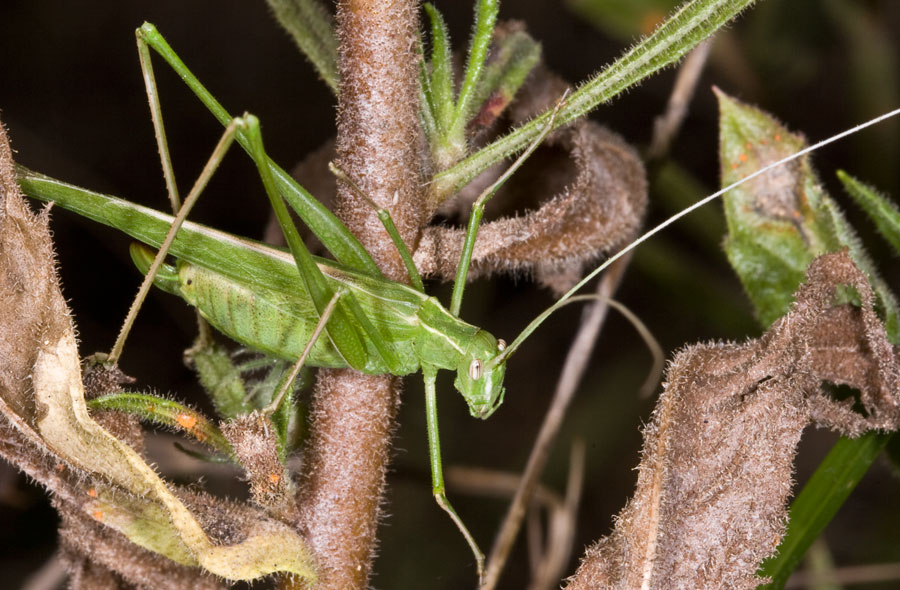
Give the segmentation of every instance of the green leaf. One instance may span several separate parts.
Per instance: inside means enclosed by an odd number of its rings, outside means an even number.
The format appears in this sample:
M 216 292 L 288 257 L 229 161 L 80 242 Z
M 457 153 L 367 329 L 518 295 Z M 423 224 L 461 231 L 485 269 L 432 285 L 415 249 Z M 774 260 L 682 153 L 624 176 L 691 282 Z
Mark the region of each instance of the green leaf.
M 765 327 L 787 312 L 793 300 L 793 293 L 803 280 L 807 264 L 817 256 L 847 247 L 854 262 L 869 276 L 890 338 L 894 340 L 900 332 L 897 307 L 893 294 L 878 277 L 874 267 L 855 233 L 834 202 L 823 189 L 810 165 L 808 157 L 803 158 L 752 180 L 726 194 L 723 200 L 729 232 L 725 242 L 726 253 L 756 309 L 760 321 Z M 720 107 L 720 153 L 722 185 L 727 185 L 760 168 L 806 147 L 806 141 L 799 135 L 793 134 L 766 113 L 732 99 L 720 91 L 716 91 Z
M 879 193 L 872 187 L 865 184 L 851 176 L 842 170 L 838 170 L 837 175 L 843 184 L 846 191 L 871 219 L 880 233 L 895 250 L 900 254 L 900 210 L 895 204 Z
M 453 68 L 450 42 L 446 24 L 441 13 L 430 3 L 425 3 L 424 8 L 431 24 L 431 36 L 432 50 L 431 54 L 430 95 L 432 111 L 441 144 L 446 140 L 446 135 L 453 119 L 455 108 L 455 101 L 453 95 Z
M 464 78 L 459 93 L 454 120 L 449 131 L 451 141 L 458 137 L 463 141 L 465 140 L 465 129 L 474 109 L 478 105 L 473 100 L 476 94 L 490 46 L 499 9 L 499 0 L 477 0 L 475 11 L 475 20 L 473 34 L 468 52 Z
M 136 416 L 142 420 L 170 428 L 177 432 L 182 432 L 212 449 L 229 457 L 233 456 L 232 446 L 225 438 L 217 426 L 199 412 L 173 400 L 147 394 L 129 393 L 115 393 L 92 399 L 86 403 L 89 409 L 96 410 L 115 410 Z
M 512 101 L 521 86 L 533 68 L 540 61 L 541 45 L 523 30 L 519 30 L 512 26 L 500 26 L 495 31 L 491 56 L 485 66 L 472 103 L 480 109 L 466 122 L 468 128 L 490 126 Z
M 248 401 L 248 397 L 240 370 L 233 362 L 231 356 L 223 345 L 213 340 L 206 329 L 206 334 L 202 331 L 191 348 L 186 351 L 185 356 L 186 362 L 193 366 L 200 382 L 212 401 L 220 417 L 230 421 L 239 415 L 252 413 L 254 407 Z
M 695 0 L 685 4 L 651 34 L 613 63 L 584 83 L 574 92 L 570 94 L 554 120 L 554 129 L 585 114 L 661 69 L 673 64 L 752 4 L 755 0 Z M 434 177 L 431 200 L 441 202 L 458 191 L 483 171 L 505 158 L 526 148 L 532 140 L 542 132 L 555 109 L 550 109 Z

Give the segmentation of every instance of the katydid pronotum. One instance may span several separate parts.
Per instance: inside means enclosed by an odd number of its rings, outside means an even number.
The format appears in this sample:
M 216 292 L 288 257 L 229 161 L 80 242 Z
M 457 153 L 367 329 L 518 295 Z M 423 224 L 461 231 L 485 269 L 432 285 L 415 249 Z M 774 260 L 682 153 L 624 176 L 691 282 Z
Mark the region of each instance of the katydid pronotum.
M 256 316 L 264 321 L 275 313 L 281 318 L 272 340 L 239 324 L 229 327 L 214 320 L 227 334 L 269 353 L 295 359 L 312 335 L 313 325 L 326 325 L 329 338 L 316 342 L 306 362 L 318 366 L 349 366 L 369 372 L 402 375 L 422 369 L 425 380 L 434 493 L 442 507 L 449 512 L 469 543 L 481 567 L 482 556 L 471 536 L 446 499 L 441 472 L 436 420 L 434 376 L 438 368 L 457 369 L 457 386 L 475 416 L 487 418 L 503 400 L 502 378 L 508 356 L 554 311 L 571 299 L 575 291 L 614 260 L 685 214 L 723 194 L 738 183 L 710 196 L 658 226 L 598 268 L 526 328 L 506 349 L 489 334 L 465 323 L 419 291 L 377 277 L 367 253 L 347 239 L 345 231 L 328 212 L 267 158 L 263 151 L 256 121 L 248 117 L 233 125 L 234 136 L 253 156 L 276 212 L 282 196 L 289 198 L 305 222 L 324 233 L 335 232 L 325 244 L 343 264 L 305 258 L 297 239 L 288 236 L 291 254 L 186 222 L 174 237 L 171 252 L 182 261 L 177 268 L 164 267 L 155 284 L 179 294 L 211 317 L 217 314 L 211 293 L 220 297 L 222 288 L 233 294 L 242 290 L 257 311 L 268 305 L 272 310 Z M 34 196 L 55 201 L 86 216 L 120 229 L 151 246 L 160 246 L 173 220 L 170 216 L 23 171 L 22 186 Z M 234 121 L 199 83 L 152 28 L 143 27 L 142 58 L 148 45 L 159 51 L 223 123 Z M 306 298 L 297 298 L 295 285 L 299 267 L 302 279 L 315 282 Z M 822 142 L 758 171 L 744 181 L 826 144 Z M 136 257 L 144 270 L 149 270 L 147 251 L 138 250 Z M 421 347 L 415 336 L 429 334 L 435 347 Z M 859 130 L 861 126 L 827 140 L 832 141 Z M 866 124 L 870 125 L 898 113 L 894 111 Z M 200 284 L 219 291 L 201 293 Z M 468 236 L 474 240 L 475 223 Z M 281 226 L 290 235 L 287 222 Z M 280 312 L 290 306 L 291 313 Z

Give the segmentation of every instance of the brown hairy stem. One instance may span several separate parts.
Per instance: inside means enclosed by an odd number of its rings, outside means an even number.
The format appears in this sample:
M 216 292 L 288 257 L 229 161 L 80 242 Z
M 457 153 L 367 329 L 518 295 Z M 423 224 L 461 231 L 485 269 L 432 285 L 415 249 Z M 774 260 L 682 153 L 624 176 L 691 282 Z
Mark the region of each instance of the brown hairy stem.
M 340 80 L 337 149 L 338 164 L 378 205 L 389 208 L 403 241 L 413 245 L 426 216 L 418 205 L 422 147 L 418 132 L 417 43 L 417 3 L 409 0 L 386 3 L 379 0 L 341 0 L 336 10 L 340 49 Z M 400 389 L 400 380 L 389 376 L 364 375 L 350 370 L 322 370 L 319 374 L 311 410 L 311 435 L 299 495 L 301 510 L 300 524 L 316 556 L 319 576 L 318 588 L 350 589 L 367 587 L 376 538 L 378 516 Z M 371 254 L 388 279 L 406 281 L 406 272 L 398 253 L 370 206 L 359 199 L 346 185 L 338 185 L 336 213 Z

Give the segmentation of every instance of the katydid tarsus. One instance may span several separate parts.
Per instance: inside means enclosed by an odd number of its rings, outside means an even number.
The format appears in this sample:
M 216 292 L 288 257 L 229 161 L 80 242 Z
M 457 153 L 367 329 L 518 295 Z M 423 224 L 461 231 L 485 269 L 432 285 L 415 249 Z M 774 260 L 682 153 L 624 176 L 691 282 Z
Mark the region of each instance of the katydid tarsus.
M 435 498 L 454 520 L 473 550 L 481 573 L 483 557 L 470 534 L 447 501 L 441 473 L 434 377 L 438 368 L 457 370 L 456 386 L 466 400 L 473 416 L 487 418 L 503 400 L 502 381 L 508 357 L 549 315 L 572 298 L 573 294 L 612 262 L 676 220 L 747 180 L 829 143 L 900 112 L 896 110 L 775 163 L 702 200 L 658 226 L 609 259 L 531 323 L 507 348 L 485 331 L 465 323 L 421 291 L 381 278 L 370 257 L 334 217 L 265 156 L 256 122 L 251 116 L 236 120 L 233 135 L 255 161 L 291 249 L 289 253 L 186 221 L 173 237 L 170 253 L 180 260 L 175 267 L 161 266 L 154 283 L 187 299 L 225 333 L 264 352 L 295 361 L 310 342 L 308 365 L 331 367 L 351 367 L 367 372 L 403 375 L 422 370 L 425 381 L 430 454 Z M 148 245 L 160 247 L 173 223 L 172 216 L 23 171 L 21 178 L 24 190 L 33 196 L 54 201 L 85 216 L 117 228 Z M 138 33 L 143 59 L 148 45 L 161 54 L 224 125 L 234 121 L 188 70 L 153 28 L 145 25 Z M 337 259 L 337 263 L 311 257 L 299 241 L 292 224 L 285 221 L 284 196 Z M 148 272 L 152 255 L 146 249 L 134 249 L 135 263 Z M 324 326 L 329 338 L 315 339 L 313 332 Z M 297 293 L 298 271 L 308 293 Z M 477 223 L 471 224 L 468 240 L 474 240 Z M 240 317 L 244 319 L 227 326 L 226 317 Z

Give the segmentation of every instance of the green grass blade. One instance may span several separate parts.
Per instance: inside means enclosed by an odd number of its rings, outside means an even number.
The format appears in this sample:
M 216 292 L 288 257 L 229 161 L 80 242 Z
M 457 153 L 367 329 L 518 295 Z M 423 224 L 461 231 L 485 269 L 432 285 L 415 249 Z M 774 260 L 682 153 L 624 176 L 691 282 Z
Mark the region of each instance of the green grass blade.
M 333 255 L 342 263 L 380 277 L 380 271 L 366 250 L 336 216 L 291 178 L 289 174 L 269 159 L 269 165 L 279 191 L 310 229 Z M 227 125 L 233 118 L 199 81 L 187 67 L 152 24 L 146 22 L 137 32 L 138 37 L 149 45 L 168 63 L 221 124 Z M 243 149 L 249 153 L 249 143 L 245 132 L 238 132 L 235 137 Z
M 872 187 L 861 182 L 842 170 L 838 170 L 837 175 L 847 192 L 857 204 L 870 218 L 886 241 L 900 254 L 900 210 L 895 204 L 879 193 Z
M 338 44 L 334 32 L 333 18 L 324 6 L 316 0 L 266 0 L 279 23 L 291 36 L 299 49 L 306 56 L 335 95 L 338 93 L 339 73 L 337 64 L 338 60 Z
M 835 445 L 791 505 L 789 522 L 787 532 L 780 545 L 776 556 L 764 562 L 758 574 L 772 578 L 772 583 L 758 586 L 762 590 L 777 590 L 782 588 L 790 575 L 799 564 L 810 546 L 834 516 L 889 440 L 892 435 L 870 432 L 856 439 L 841 438 Z
M 582 85 L 568 97 L 565 108 L 561 109 L 554 126 L 558 127 L 583 115 L 659 70 L 674 63 L 753 3 L 755 0 L 695 0 L 686 4 L 650 35 L 612 64 Z M 434 190 L 440 202 L 442 196 L 454 194 L 488 167 L 525 148 L 542 130 L 551 115 L 552 108 L 436 176 Z
M 432 47 L 431 58 L 430 95 L 432 110 L 441 144 L 445 140 L 454 115 L 455 103 L 453 96 L 453 68 L 450 41 L 445 22 L 441 13 L 430 3 L 425 3 L 424 8 L 431 24 L 431 41 Z
M 466 126 L 473 113 L 472 112 L 477 104 L 474 100 L 487 56 L 490 48 L 491 41 L 499 10 L 499 0 L 478 0 L 475 12 L 476 13 L 473 34 L 468 53 L 465 73 L 456 106 L 454 119 L 449 132 L 451 139 L 458 137 L 464 142 Z

